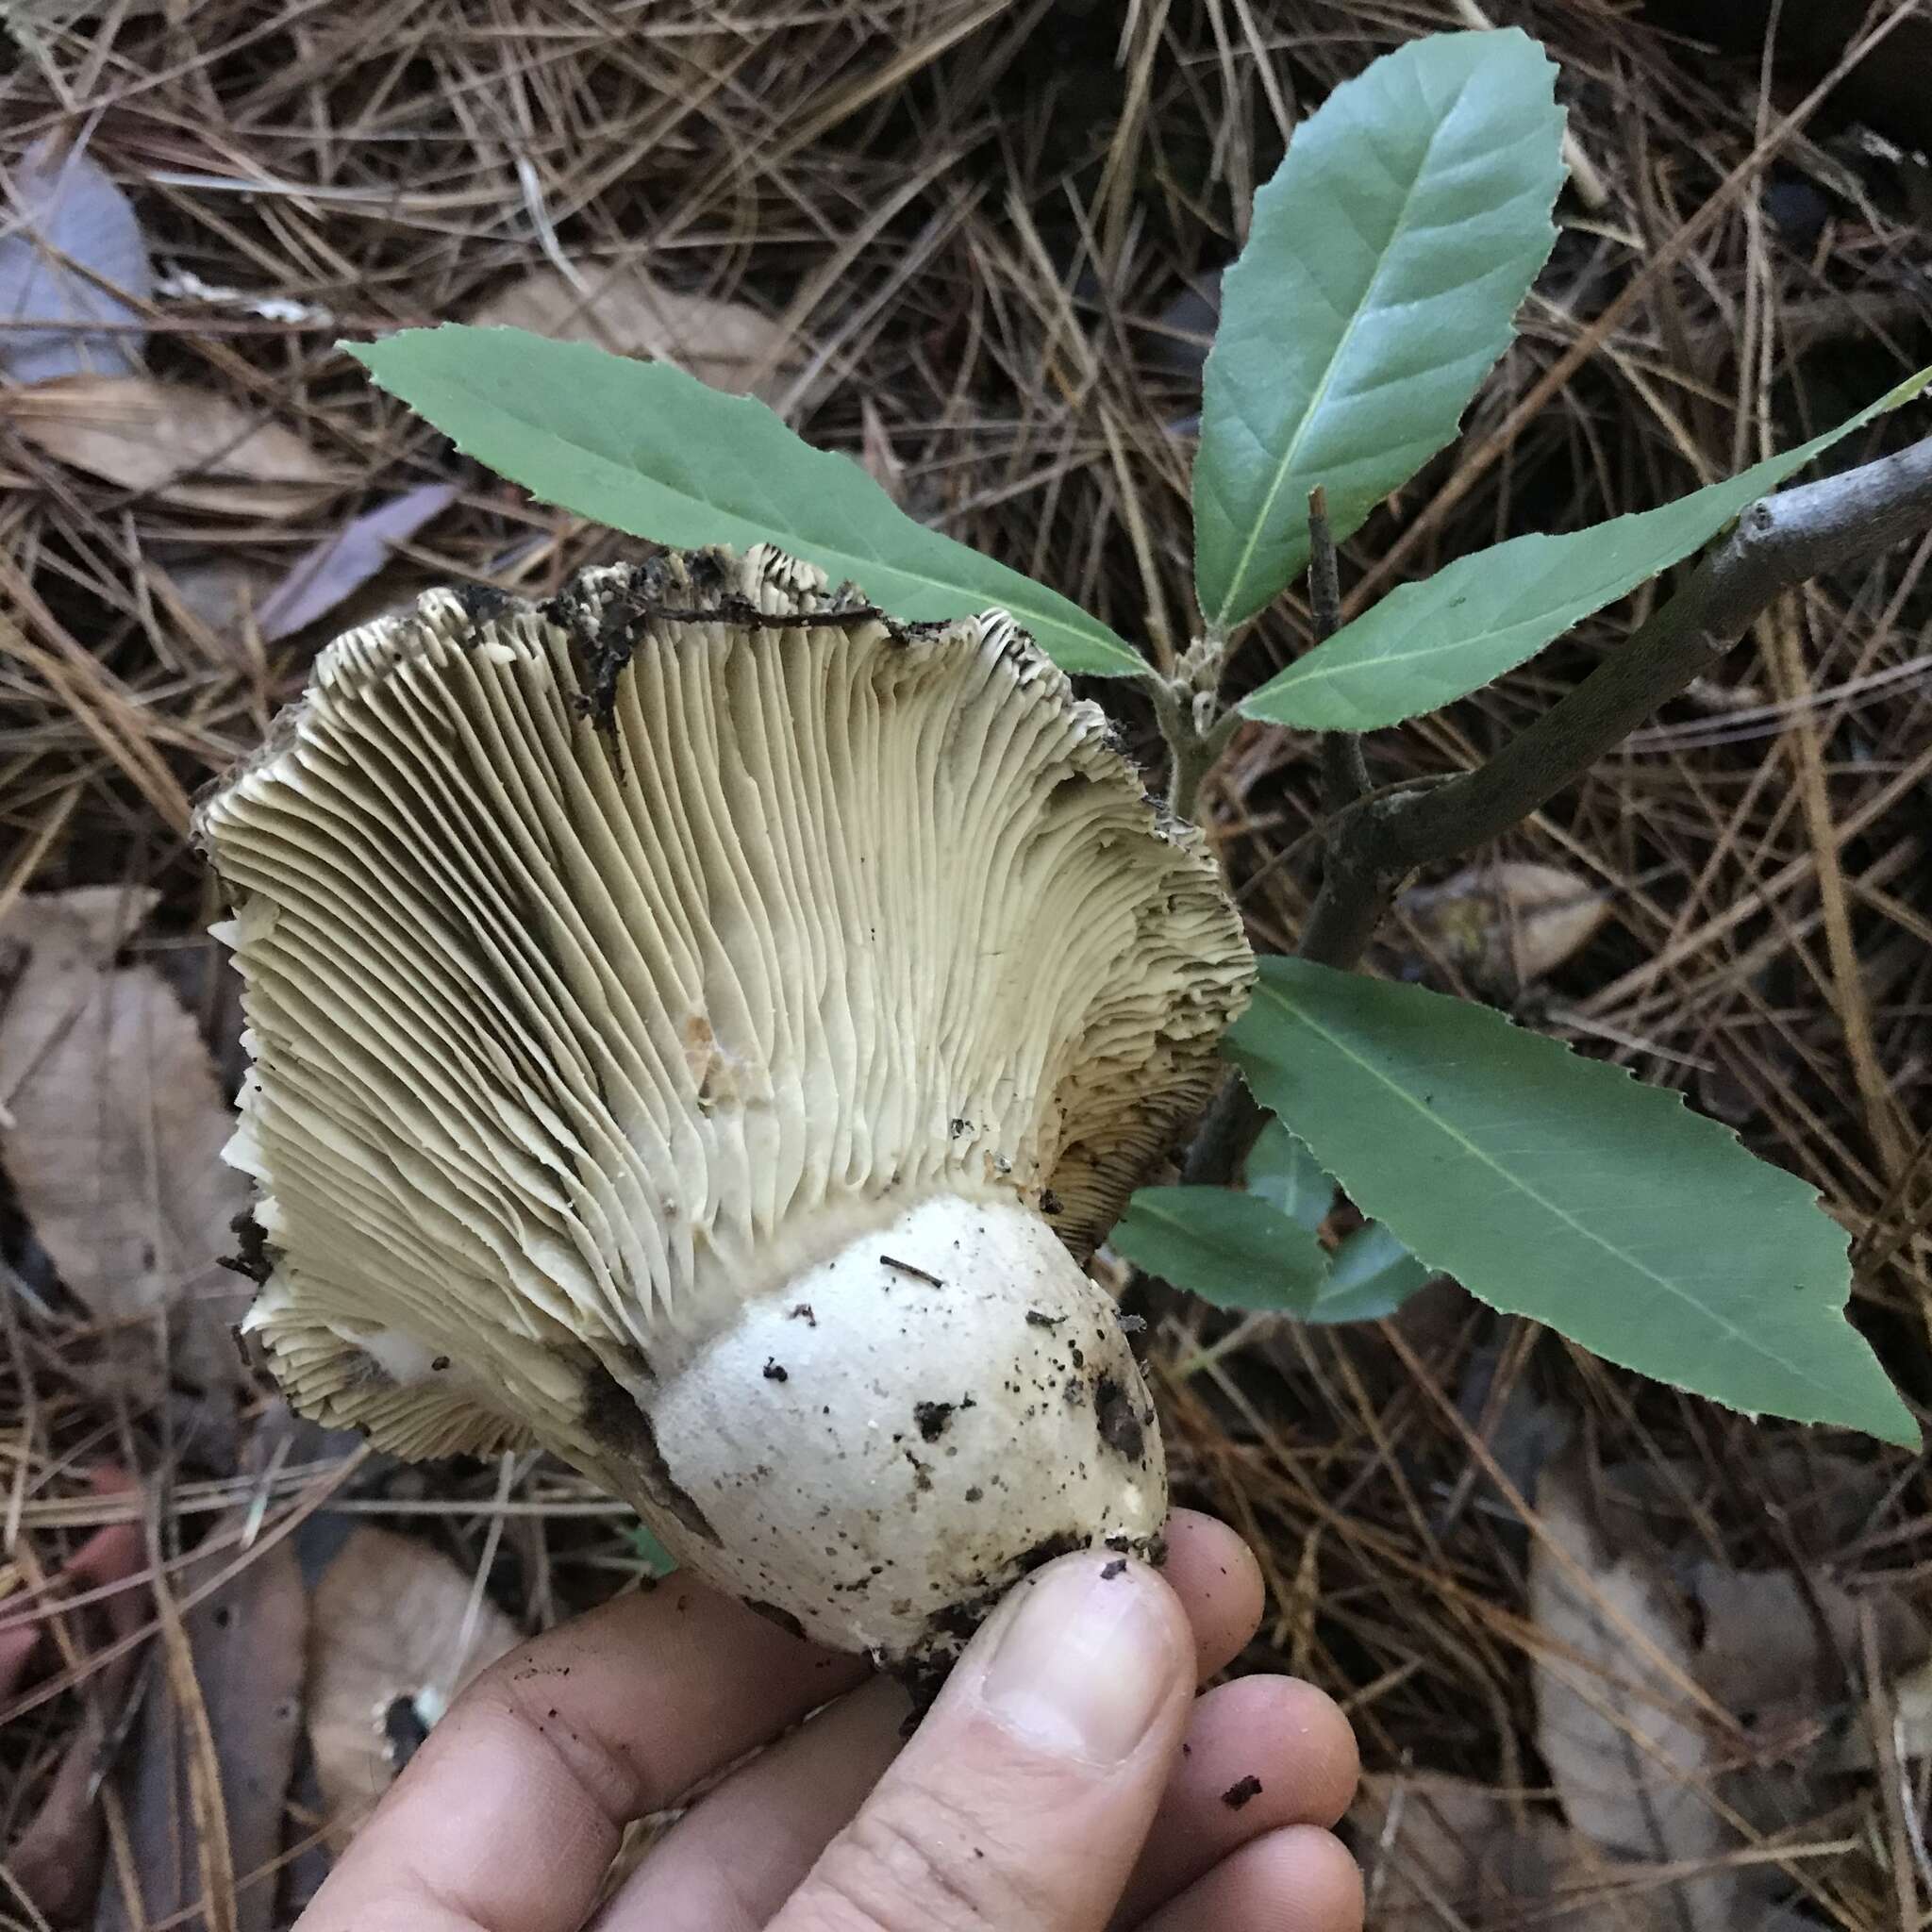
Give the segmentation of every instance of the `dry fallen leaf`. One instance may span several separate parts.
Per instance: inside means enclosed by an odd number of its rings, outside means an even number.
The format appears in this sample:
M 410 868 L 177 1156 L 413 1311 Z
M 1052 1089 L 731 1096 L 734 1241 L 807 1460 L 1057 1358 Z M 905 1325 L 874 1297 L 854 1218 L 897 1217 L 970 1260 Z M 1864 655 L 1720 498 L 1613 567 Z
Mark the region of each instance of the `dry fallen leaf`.
M 146 244 L 131 202 L 83 152 L 62 153 L 52 136 L 30 148 L 14 169 L 7 232 L 0 235 L 0 322 L 45 321 L 48 328 L 0 330 L 0 375 L 22 386 L 81 374 L 139 375 L 145 339 L 134 302 L 146 303 L 153 297 L 153 277 Z
M 472 1577 L 423 1542 L 367 1526 L 353 1532 L 318 1584 L 312 1605 L 308 1704 L 308 1733 L 331 1844 L 341 1851 L 460 1688 L 521 1640 L 516 1624 L 486 1598 L 476 1596 Z
M 236 1560 L 235 1540 L 245 1528 L 250 1507 L 244 1503 L 214 1524 L 213 1554 L 197 1557 L 174 1583 L 174 1594 L 163 1603 L 158 1660 L 136 1741 L 120 1778 L 128 1857 L 114 1863 L 96 1913 L 93 1932 L 119 1932 L 190 1920 L 215 1932 L 271 1932 L 277 1921 L 274 1871 L 283 1847 L 286 1804 L 299 1740 L 308 1602 L 292 1541 L 267 1539 L 250 1552 L 236 1574 L 183 1615 L 173 1602 Z M 287 1408 L 276 1407 L 255 1432 L 247 1458 L 248 1474 L 261 1476 L 294 1425 Z M 137 1908 L 122 1889 L 131 1875 L 142 1888 Z
M 1845 1774 L 1870 1773 L 1875 1763 L 1865 1684 L 1864 1626 L 1869 1621 L 1878 1681 L 1885 1687 L 1885 1707 L 1901 1721 L 1893 1741 L 1901 1759 L 1914 1756 L 1914 1686 L 1924 1671 L 1932 1636 L 1925 1620 L 1899 1590 L 1870 1590 L 1855 1594 L 1824 1574 L 1736 1570 L 1707 1559 L 1698 1565 L 1695 1588 L 1706 1624 L 1695 1664 L 1701 1683 L 1737 1719 L 1751 1745 L 1729 1764 L 1722 1786 L 1727 1804 L 1756 1829 L 1771 1836 L 1826 1813 L 1845 1793 Z
M 1843 1774 L 1872 1765 L 1870 1736 L 1863 1705 L 1865 1623 L 1870 1623 L 1877 1670 L 1901 1711 L 1914 1673 L 1932 1651 L 1932 1626 L 1903 1581 L 1865 1580 L 1853 1589 L 1834 1572 L 1842 1551 L 1879 1523 L 1890 1499 L 1898 1502 L 1890 1472 L 1879 1458 L 1857 1458 L 1801 1439 L 1767 1444 L 1748 1460 L 1720 1470 L 1701 1458 L 1648 1458 L 1604 1467 L 1592 1502 L 1594 1521 L 1611 1548 L 1641 1550 L 1698 1609 L 1701 1630 L 1691 1666 L 1698 1682 L 1738 1726 L 1723 1747 L 1720 1789 L 1728 1807 L 1760 1831 L 1774 1833 L 1823 1814 L 1844 1795 Z M 1734 1513 L 1740 1503 L 1747 1511 L 1774 1517 L 1795 1567 L 1740 1567 L 1709 1555 L 1705 1524 Z M 1764 1887 L 1781 1883 L 1771 1866 L 1755 1872 Z
M 142 1324 L 164 1308 L 175 1312 L 182 1371 L 206 1389 L 229 1387 L 242 1374 L 226 1327 L 245 1306 L 246 1291 L 216 1260 L 234 1247 L 229 1223 L 249 1205 L 249 1183 L 219 1158 L 232 1123 L 204 1041 L 160 976 L 145 966 L 116 966 L 116 952 L 148 910 L 154 895 L 110 887 L 21 898 L 0 928 L 0 1156 L 25 1216 L 68 1288 L 102 1324 Z
M 1908 1672 L 1889 1687 L 1888 1699 L 1894 1720 L 1894 1750 L 1900 1760 L 1908 1762 L 1932 1757 L 1932 1662 L 1926 1662 Z M 1839 1768 L 1868 1769 L 1876 1761 L 1869 1727 L 1861 1722 L 1849 1729 L 1836 1762 Z
M 1352 1843 L 1368 1881 L 1369 1923 L 1383 1932 L 1469 1924 L 1532 1924 L 1563 1932 L 1661 1932 L 1673 1923 L 1655 1893 L 1595 1857 L 1588 1841 L 1545 1809 L 1523 1805 L 1505 1792 L 1453 1777 L 1366 1775 L 1347 1819 Z
M 1346 1819 L 1352 1844 L 1368 1884 L 1371 1923 L 1392 1925 L 1416 1916 L 1425 1924 L 1434 1900 L 1441 1899 L 1458 1911 L 1471 1902 L 1482 1852 L 1497 1833 L 1514 1830 L 1518 1814 L 1505 1795 L 1473 1782 L 1451 1777 L 1364 1774 Z
M 1747 1460 L 1718 1469 L 1697 1458 L 1647 1457 L 1605 1466 L 1595 1506 L 1604 1531 L 1613 1547 L 1644 1547 L 1672 1565 L 1674 1578 L 1689 1590 L 1705 1545 L 1704 1525 L 1723 1516 L 1741 1496 L 1748 1509 L 1775 1514 L 1781 1540 L 1807 1564 L 1830 1565 L 1848 1542 L 1878 1525 L 1878 1513 L 1894 1486 L 1891 1474 L 1878 1457 L 1859 1459 L 1801 1441 L 1765 1444 Z
M 0 404 L 12 429 L 55 459 L 182 509 L 263 519 L 301 514 L 333 491 L 341 481 L 320 457 L 291 430 L 212 391 L 133 375 L 76 375 L 9 392 Z
M 1571 1823 L 1606 1853 L 1655 1863 L 1715 1864 L 1729 1844 L 1729 1831 L 1714 1806 L 1715 1755 L 1692 1703 L 1692 1654 L 1686 1607 L 1637 1549 L 1611 1550 L 1593 1516 L 1577 1460 L 1553 1463 L 1538 1487 L 1537 1510 L 1545 1533 L 1531 1546 L 1529 1605 L 1542 1642 L 1533 1659 L 1538 1744 Z M 1673 1888 L 1686 1924 L 1699 1932 L 1719 1932 L 1729 1925 L 1740 1888 L 1734 1871 L 1716 1870 Z
M 104 1820 L 95 1790 L 100 1772 L 142 1690 L 137 1676 L 144 1653 L 136 1647 L 90 1673 L 81 1693 L 82 1712 L 27 1823 L 7 1848 L 7 1868 L 13 1881 L 45 1918 L 57 1924 L 73 1924 L 89 1916 L 99 1883 Z M 68 1636 L 92 1628 L 118 1641 L 139 1632 L 149 1610 L 145 1590 L 127 1587 L 146 1567 L 147 1550 L 142 1524 L 121 1523 L 97 1529 L 54 1575 L 60 1589 L 42 1594 L 41 1603 L 53 1608 L 66 1593 L 108 1592 L 99 1602 L 66 1615 Z M 14 1683 L 7 1664 L 24 1665 L 47 1631 L 29 1622 L 0 1636 L 0 1697 L 10 1695 Z M 99 1494 L 113 1494 L 130 1487 L 125 1472 L 108 1463 L 92 1471 L 92 1486 Z M 23 1608 L 17 1594 L 4 1606 L 9 1613 Z
M 791 342 L 777 323 L 746 304 L 667 289 L 640 267 L 608 269 L 586 263 L 579 271 L 585 293 L 552 268 L 536 271 L 491 295 L 469 319 L 476 325 L 519 327 L 555 340 L 591 341 L 619 353 L 670 360 L 717 389 L 772 399 L 783 389 L 795 360 Z
M 1400 896 L 1399 907 L 1426 946 L 1460 970 L 1476 989 L 1507 993 L 1550 973 L 1588 943 L 1609 915 L 1608 893 L 1574 874 L 1555 866 L 1524 861 L 1501 861 L 1470 867 L 1436 886 L 1412 889 Z
M 90 1915 L 101 1882 L 103 1819 L 95 1787 L 103 1756 L 112 1750 L 116 1725 L 128 1721 L 129 1686 L 142 1656 L 135 1649 L 108 1663 L 89 1679 L 84 1710 L 30 1823 L 8 1850 L 8 1867 L 13 1881 L 48 1922 L 72 1924 Z
M 1213 269 L 1187 286 L 1170 301 L 1146 332 L 1150 355 L 1158 364 L 1198 378 L 1219 325 L 1222 300 L 1222 271 Z
M 406 541 L 445 508 L 458 493 L 455 484 L 423 485 L 386 500 L 354 517 L 332 536 L 302 556 L 260 603 L 256 613 L 263 639 L 273 641 L 292 635 L 333 609 L 377 575 L 389 561 L 392 546 Z
M 217 638 L 228 638 L 243 633 L 251 622 L 258 623 L 258 613 L 265 599 L 285 579 L 283 570 L 231 549 L 184 555 L 159 563 L 173 595 Z M 156 603 L 166 616 L 166 608 L 158 592 Z
M 1802 1579 L 1790 1570 L 1739 1570 L 1707 1559 L 1698 1564 L 1693 1586 L 1703 1612 L 1704 1631 L 1695 1660 L 1699 1680 L 1730 1713 L 1740 1718 L 1819 1722 L 1852 1693 L 1861 1660 L 1860 1617 L 1872 1617 L 1881 1669 L 1891 1677 L 1923 1664 L 1932 1651 L 1932 1629 L 1919 1610 L 1900 1593 L 1868 1591 L 1856 1594 L 1827 1575 L 1808 1571 Z
M 219 640 L 234 640 L 253 632 L 267 643 L 284 640 L 323 618 L 372 585 L 399 603 L 406 592 L 398 584 L 378 584 L 394 550 L 447 508 L 458 492 L 455 483 L 424 484 L 383 501 L 354 517 L 289 563 L 277 565 L 233 548 L 188 552 L 158 559 L 166 585 L 157 585 L 157 603 L 177 626 L 182 619 L 166 604 L 165 591 Z

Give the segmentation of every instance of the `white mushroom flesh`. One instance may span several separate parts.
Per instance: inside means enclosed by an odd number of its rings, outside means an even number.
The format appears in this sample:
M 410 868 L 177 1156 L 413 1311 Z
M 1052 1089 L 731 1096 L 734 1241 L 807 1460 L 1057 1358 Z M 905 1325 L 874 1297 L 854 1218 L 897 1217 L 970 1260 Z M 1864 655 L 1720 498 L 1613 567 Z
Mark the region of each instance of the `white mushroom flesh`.
M 970 1630 L 978 1611 L 1022 1570 L 1069 1548 L 1093 1543 L 1146 1553 L 1167 1514 L 1164 1463 L 1154 1409 L 1111 1298 L 1079 1269 L 1043 1220 L 1011 1199 L 935 1193 L 794 1276 L 783 1295 L 757 1297 L 674 1378 L 649 1410 L 668 1475 L 719 1538 L 708 1565 L 741 1597 L 841 1646 L 900 1657 Z

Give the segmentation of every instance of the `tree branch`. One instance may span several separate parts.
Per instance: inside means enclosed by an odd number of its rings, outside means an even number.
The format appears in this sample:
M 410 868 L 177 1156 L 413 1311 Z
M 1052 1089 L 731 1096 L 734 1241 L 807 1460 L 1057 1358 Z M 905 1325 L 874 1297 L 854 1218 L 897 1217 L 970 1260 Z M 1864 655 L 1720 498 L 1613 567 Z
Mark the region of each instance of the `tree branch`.
M 1413 867 L 1452 858 L 1502 835 L 1577 778 L 1659 707 L 1714 666 L 1774 599 L 1824 570 L 1863 559 L 1932 525 L 1932 438 L 1897 454 L 1829 478 L 1766 497 L 1744 511 L 1729 537 L 1707 555 L 1684 584 L 1585 679 L 1479 769 L 1435 784 L 1363 799 L 1329 827 L 1328 884 L 1342 904 L 1324 909 L 1319 900 L 1309 926 L 1325 924 L 1335 930 L 1326 963 L 1352 965 L 1365 945 L 1397 880 Z
M 1687 582 L 1589 676 L 1478 770 L 1428 790 L 1400 794 L 1339 831 L 1358 860 L 1379 867 L 1401 868 L 1449 858 L 1498 837 L 1579 776 L 1666 701 L 1712 668 L 1774 599 L 1824 570 L 1867 558 L 1932 524 L 1932 438 L 1891 457 L 1762 499 L 1743 513 L 1729 538 L 1704 558 Z
M 1227 1074 L 1186 1151 L 1181 1177 L 1189 1185 L 1224 1185 L 1230 1181 L 1267 1119 L 1237 1073 Z M 1339 875 L 1331 852 L 1323 887 L 1297 950 L 1299 955 L 1326 962 L 1331 953 L 1347 955 L 1344 964 L 1357 958 L 1387 906 L 1386 897 L 1372 908 L 1372 897 L 1337 891 Z M 1319 484 L 1309 491 L 1307 509 L 1311 552 L 1307 575 L 1315 643 L 1325 641 L 1341 626 L 1339 557 L 1327 513 L 1325 490 Z M 1322 735 L 1319 746 L 1324 810 L 1332 819 L 1370 792 L 1371 783 L 1358 735 L 1332 730 Z M 1336 922 L 1341 917 L 1368 919 L 1368 929 L 1357 942 Z
M 1180 1181 L 1186 1185 L 1221 1186 L 1230 1183 L 1269 1116 L 1253 1099 L 1241 1074 L 1227 1073 L 1187 1148 L 1181 1166 Z
M 1328 518 L 1324 487 L 1318 485 L 1309 491 L 1307 509 L 1310 553 L 1307 574 L 1311 617 L 1316 644 L 1324 641 L 1341 627 L 1341 607 L 1338 555 Z M 1324 810 L 1331 815 L 1340 813 L 1372 790 L 1359 736 L 1350 732 L 1332 731 L 1323 734 L 1320 742 Z
M 1356 965 L 1390 908 L 1402 878 L 1418 865 L 1448 859 L 1501 836 L 1576 779 L 1663 704 L 1710 669 L 1775 599 L 1822 572 L 1862 560 L 1932 525 L 1932 438 L 1891 457 L 1761 499 L 1743 513 L 1731 533 L 1611 656 L 1486 764 L 1463 775 L 1359 797 L 1330 819 L 1323 882 L 1296 954 L 1341 969 Z M 1188 1150 L 1182 1178 L 1195 1184 L 1226 1184 L 1267 1118 L 1236 1076 L 1220 1091 Z M 1346 772 L 1333 767 L 1329 783 L 1346 785 Z
M 1200 786 L 1209 773 L 1214 769 L 1243 718 L 1233 709 L 1224 713 L 1203 730 L 1192 717 L 1183 718 L 1183 707 L 1177 704 L 1174 714 L 1177 722 L 1170 741 L 1173 756 L 1168 806 L 1176 817 L 1191 820 L 1195 816 Z M 1190 708 L 1197 714 L 1202 708 L 1198 696 Z

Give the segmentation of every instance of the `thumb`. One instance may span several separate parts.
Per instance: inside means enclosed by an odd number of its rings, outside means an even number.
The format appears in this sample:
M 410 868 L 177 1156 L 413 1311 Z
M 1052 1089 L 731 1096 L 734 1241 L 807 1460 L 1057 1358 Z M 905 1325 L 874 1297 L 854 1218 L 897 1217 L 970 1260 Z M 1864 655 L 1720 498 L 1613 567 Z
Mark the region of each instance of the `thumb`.
M 1194 1686 L 1194 1643 L 1179 1601 L 1149 1568 L 1091 1554 L 1063 1558 L 1019 1585 L 971 1643 L 933 1708 L 850 1824 L 833 1840 L 769 1932 L 960 1932 L 992 1926 L 1004 1932 L 1099 1932 L 1109 1921 L 1150 1825 L 1186 1723 Z

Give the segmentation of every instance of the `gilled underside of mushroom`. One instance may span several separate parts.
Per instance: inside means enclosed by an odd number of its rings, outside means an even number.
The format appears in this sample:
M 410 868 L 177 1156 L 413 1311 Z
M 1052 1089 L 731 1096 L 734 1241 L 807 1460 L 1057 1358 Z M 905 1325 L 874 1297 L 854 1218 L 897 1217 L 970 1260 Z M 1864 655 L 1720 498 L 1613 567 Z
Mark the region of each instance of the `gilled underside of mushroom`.
M 251 1321 L 297 1405 L 411 1457 L 541 1441 L 626 1497 L 697 1568 L 829 1641 L 900 1656 L 941 1642 L 958 1607 L 1060 1539 L 1145 1544 L 1165 1512 L 1158 1431 L 1110 1303 L 1077 1268 L 1135 1182 L 1206 1097 L 1215 1042 L 1252 974 L 1238 922 L 1196 833 L 1163 822 L 1091 708 L 1001 614 L 901 627 L 776 552 L 699 553 L 584 574 L 545 606 L 446 591 L 334 644 L 267 747 L 204 807 L 201 830 L 230 892 L 254 1061 L 231 1157 L 256 1176 L 270 1272 Z

